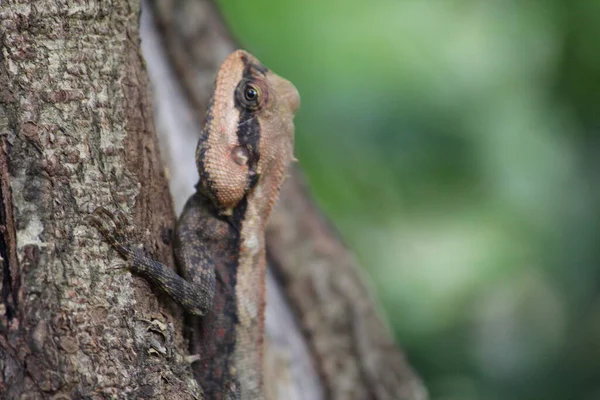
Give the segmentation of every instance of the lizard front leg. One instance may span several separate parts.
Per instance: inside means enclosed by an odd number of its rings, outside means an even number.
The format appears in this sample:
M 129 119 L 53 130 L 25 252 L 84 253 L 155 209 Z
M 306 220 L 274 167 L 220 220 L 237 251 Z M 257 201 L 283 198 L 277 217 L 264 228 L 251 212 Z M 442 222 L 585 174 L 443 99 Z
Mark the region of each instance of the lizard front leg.
M 127 219 L 120 213 L 114 214 L 102 207 L 98 207 L 89 218 L 89 222 L 96 227 L 111 246 L 117 250 L 128 263 L 127 267 L 134 273 L 144 277 L 160 290 L 170 296 L 188 312 L 193 315 L 205 315 L 212 305 L 213 291 L 205 289 L 211 285 L 203 280 L 203 276 L 198 276 L 195 281 L 189 282 L 177 274 L 174 270 L 155 260 L 130 243 L 127 232 Z

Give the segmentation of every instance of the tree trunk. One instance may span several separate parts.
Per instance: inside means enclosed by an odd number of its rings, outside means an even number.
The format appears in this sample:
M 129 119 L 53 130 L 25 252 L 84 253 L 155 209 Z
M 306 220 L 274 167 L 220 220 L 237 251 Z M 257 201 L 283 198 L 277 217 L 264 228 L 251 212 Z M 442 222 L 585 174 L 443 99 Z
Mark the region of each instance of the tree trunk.
M 102 241 L 96 231 L 86 224 L 85 216 L 99 205 L 123 210 L 136 224 L 151 233 L 142 237 L 148 251 L 171 266 L 170 237 L 174 214 L 154 132 L 147 78 L 139 48 L 138 20 L 139 4 L 135 1 L 120 0 L 111 2 L 38 0 L 5 1 L 0 8 L 0 190 L 1 194 L 0 253 L 2 260 L 2 303 L 0 345 L 0 398 L 193 398 L 201 395 L 186 363 L 180 312 L 164 299 L 158 300 L 145 281 L 112 268 L 121 261 Z
M 185 360 L 187 346 L 182 336 L 183 313 L 166 298 L 157 296 L 143 279 L 114 268 L 122 262 L 84 219 L 97 206 L 124 211 L 138 231 L 132 242 L 144 242 L 146 251 L 171 266 L 170 241 L 174 215 L 154 130 L 146 74 L 139 48 L 138 1 L 4 0 L 0 7 L 0 261 L 2 265 L 2 307 L 0 311 L 0 398 L 200 398 L 202 393 Z M 426 399 L 426 392 L 394 344 L 383 320 L 378 316 L 355 261 L 327 225 L 296 171 L 282 191 L 282 200 L 269 227 L 268 244 L 270 265 L 267 305 L 266 391 L 269 399 Z M 211 2 L 204 0 L 154 0 L 142 15 L 142 43 L 154 90 L 158 128 L 176 211 L 180 210 L 198 180 L 193 157 L 199 126 L 218 66 L 235 45 Z

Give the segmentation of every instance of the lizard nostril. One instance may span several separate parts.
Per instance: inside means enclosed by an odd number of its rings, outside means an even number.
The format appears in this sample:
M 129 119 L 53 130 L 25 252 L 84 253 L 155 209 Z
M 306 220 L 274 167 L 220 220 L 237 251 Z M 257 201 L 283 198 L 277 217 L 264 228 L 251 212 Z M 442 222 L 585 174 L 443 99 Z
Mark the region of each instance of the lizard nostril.
M 232 157 L 235 163 L 241 166 L 246 165 L 248 161 L 249 157 L 249 152 L 247 148 L 243 146 L 236 146 L 231 152 Z

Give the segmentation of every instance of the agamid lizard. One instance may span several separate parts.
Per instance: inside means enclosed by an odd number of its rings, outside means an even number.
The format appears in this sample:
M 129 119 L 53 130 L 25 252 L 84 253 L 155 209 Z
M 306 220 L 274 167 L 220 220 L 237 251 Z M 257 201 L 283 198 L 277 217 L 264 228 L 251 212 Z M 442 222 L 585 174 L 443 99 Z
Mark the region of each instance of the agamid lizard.
M 267 220 L 276 201 L 289 163 L 293 158 L 294 127 L 293 118 L 300 104 L 299 94 L 293 84 L 273 73 L 247 52 L 238 50 L 228 56 L 218 71 L 214 93 L 209 105 L 196 153 L 196 163 L 200 178 L 195 194 L 189 199 L 175 228 L 174 253 L 181 276 L 136 248 L 126 240 L 124 217 L 115 216 L 103 208 L 97 210 L 90 219 L 107 240 L 128 262 L 128 269 L 144 277 L 182 306 L 186 312 L 200 318 L 194 318 L 193 336 L 190 341 L 190 353 L 198 355 L 199 361 L 194 364 L 194 373 L 208 399 L 264 399 L 262 375 L 264 328 L 266 258 L 265 253 L 265 232 Z

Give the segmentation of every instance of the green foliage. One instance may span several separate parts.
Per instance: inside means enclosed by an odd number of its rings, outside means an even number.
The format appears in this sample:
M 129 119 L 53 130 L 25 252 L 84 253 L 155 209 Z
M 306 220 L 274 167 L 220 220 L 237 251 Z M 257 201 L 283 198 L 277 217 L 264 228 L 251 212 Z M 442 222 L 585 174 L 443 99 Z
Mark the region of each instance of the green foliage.
M 600 180 L 597 173 L 600 148 L 600 1 L 593 0 L 528 2 L 518 1 L 416 1 L 220 0 L 220 5 L 236 36 L 264 63 L 296 84 L 303 99 L 297 122 L 297 154 L 319 199 L 372 276 L 385 309 L 412 362 L 426 380 L 434 399 L 594 399 L 600 397 L 600 270 L 599 221 Z

